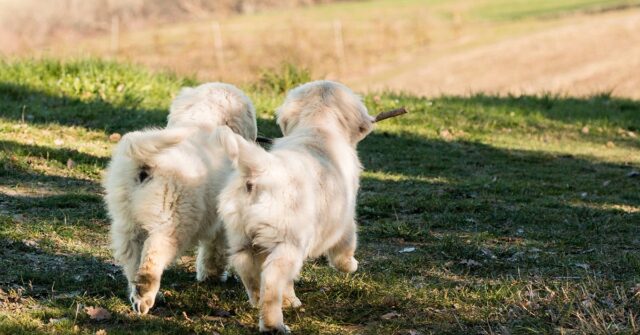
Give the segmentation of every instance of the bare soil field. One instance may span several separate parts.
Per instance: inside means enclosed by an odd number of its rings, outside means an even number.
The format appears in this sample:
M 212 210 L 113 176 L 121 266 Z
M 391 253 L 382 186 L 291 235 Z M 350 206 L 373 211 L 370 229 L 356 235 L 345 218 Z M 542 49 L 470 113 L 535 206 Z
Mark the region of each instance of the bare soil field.
M 564 23 L 538 32 L 507 38 L 488 44 L 456 51 L 442 51 L 431 49 L 401 63 L 391 65 L 377 73 L 353 80 L 361 89 L 372 90 L 388 89 L 405 91 L 423 95 L 437 95 L 441 94 L 464 95 L 477 92 L 512 94 L 552 93 L 574 95 L 587 95 L 606 92 L 618 96 L 640 98 L 640 10 L 630 9 L 614 12 L 582 15 L 564 19 Z

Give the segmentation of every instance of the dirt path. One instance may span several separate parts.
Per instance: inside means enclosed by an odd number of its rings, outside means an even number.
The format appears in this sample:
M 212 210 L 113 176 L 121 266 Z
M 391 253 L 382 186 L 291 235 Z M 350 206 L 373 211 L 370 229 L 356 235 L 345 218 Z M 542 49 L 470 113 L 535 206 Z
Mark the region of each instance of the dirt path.
M 640 98 L 640 10 L 634 9 L 625 11 L 583 16 L 564 25 L 543 31 L 504 40 L 490 44 L 433 58 L 426 54 L 413 60 L 418 66 L 397 72 L 388 71 L 385 79 L 359 85 L 361 89 L 384 89 L 403 90 L 423 95 L 454 94 L 458 95 L 481 91 L 491 93 L 533 93 L 548 92 L 584 95 L 610 91 L 617 96 Z

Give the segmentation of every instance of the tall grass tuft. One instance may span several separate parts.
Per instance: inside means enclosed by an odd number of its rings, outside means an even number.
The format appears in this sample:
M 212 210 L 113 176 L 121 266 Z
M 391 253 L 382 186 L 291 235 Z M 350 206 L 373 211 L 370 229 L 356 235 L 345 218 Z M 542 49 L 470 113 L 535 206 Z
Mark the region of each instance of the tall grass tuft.
M 270 69 L 263 72 L 258 83 L 258 88 L 280 94 L 286 92 L 292 88 L 306 82 L 310 81 L 312 78 L 310 71 L 304 67 L 300 67 L 290 63 L 283 63 L 279 69 Z

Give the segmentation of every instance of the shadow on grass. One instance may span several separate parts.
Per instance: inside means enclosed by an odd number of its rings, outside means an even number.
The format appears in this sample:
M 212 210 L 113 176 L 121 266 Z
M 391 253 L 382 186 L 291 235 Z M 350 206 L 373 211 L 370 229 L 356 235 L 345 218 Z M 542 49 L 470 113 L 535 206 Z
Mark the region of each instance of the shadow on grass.
M 577 157 L 531 151 L 498 149 L 481 143 L 429 140 L 403 135 L 373 134 L 360 145 L 360 156 L 367 170 L 379 172 L 363 178 L 358 208 L 363 241 L 379 243 L 382 238 L 391 243 L 421 245 L 416 255 L 407 255 L 394 268 L 409 275 L 420 275 L 421 263 L 430 260 L 442 264 L 448 261 L 459 262 L 464 260 L 487 261 L 487 266 L 476 267 L 458 266 L 456 272 L 491 278 L 500 275 L 517 275 L 522 270 L 535 270 L 538 275 L 560 276 L 578 263 L 589 262 L 593 269 L 612 279 L 628 278 L 629 264 L 640 264 L 640 242 L 636 238 L 640 233 L 640 206 L 639 179 L 626 176 L 636 166 L 599 162 Z M 538 255 L 522 254 L 528 247 L 551 252 Z M 390 269 L 381 262 L 374 272 L 385 273 Z M 385 175 L 402 177 L 400 180 L 384 180 Z
M 10 288 L 13 283 L 28 287 L 28 295 L 34 298 L 51 298 L 59 292 L 85 292 L 90 295 L 106 295 L 111 294 L 111 288 L 116 280 L 116 275 L 121 271 L 114 264 L 90 255 L 47 251 L 51 246 L 39 244 L 44 242 L 29 240 L 19 241 L 4 237 L 0 242 L 2 249 L 2 264 L 3 268 L 12 270 L 0 274 L 0 282 Z M 6 231 L 10 227 L 4 226 L 1 230 Z M 7 226 L 10 222 L 3 222 Z
M 92 180 L 62 175 L 50 175 L 42 170 L 44 165 L 55 165 L 64 168 L 68 159 L 72 159 L 76 163 L 74 169 L 92 172 L 101 169 L 105 166 L 108 159 L 68 149 L 22 144 L 10 141 L 0 141 L 0 185 L 3 189 L 0 193 L 0 214 L 19 215 L 25 220 L 31 220 L 38 222 L 59 218 L 64 221 L 69 220 L 80 222 L 89 218 L 105 219 L 105 215 L 98 183 Z M 67 168 L 68 174 L 74 172 Z
M 634 190 L 639 180 L 626 175 L 638 166 L 599 162 L 572 156 L 533 151 L 499 149 L 482 143 L 466 142 L 448 142 L 440 140 L 429 140 L 403 135 L 397 136 L 381 134 L 374 134 L 365 140 L 359 148 L 363 163 L 369 170 L 407 177 L 407 181 L 395 182 L 382 182 L 373 178 L 364 178 L 363 191 L 374 190 L 388 201 L 395 201 L 392 207 L 408 213 L 426 213 L 437 210 L 432 205 L 444 202 L 451 203 L 453 210 L 467 210 L 471 215 L 490 206 L 517 206 L 512 209 L 527 209 L 516 207 L 534 204 L 552 210 L 561 207 L 571 201 L 581 201 L 596 205 L 615 204 L 637 206 L 640 202 L 640 196 Z M 439 184 L 421 182 L 419 178 L 442 180 Z M 545 219 L 536 213 L 531 218 L 535 221 Z M 380 148 L 404 148 L 401 150 L 380 150 Z M 383 190 L 395 190 L 394 194 Z M 408 187 L 416 184 L 422 184 L 416 187 Z M 402 201 L 408 197 L 412 201 Z M 387 203 L 385 208 L 392 208 Z M 514 218 L 516 224 L 521 223 Z
M 103 100 L 94 100 L 86 101 L 66 96 L 53 96 L 49 94 L 11 83 L 0 83 L 0 100 L 3 106 L 3 118 L 19 121 L 26 117 L 26 122 L 40 124 L 56 124 L 68 126 L 79 126 L 91 129 L 103 130 L 109 132 L 128 132 L 139 128 L 151 126 L 162 126 L 166 121 L 167 110 L 151 109 L 145 109 L 115 106 Z M 131 101 L 130 106 L 136 106 L 137 102 Z
M 0 332 L 13 334 L 50 333 L 57 322 L 72 323 L 94 330 L 107 329 L 110 334 L 127 334 L 133 331 L 179 334 L 190 333 L 193 329 L 184 314 L 196 319 L 216 318 L 221 315 L 230 328 L 236 327 L 245 328 L 242 324 L 229 319 L 235 312 L 226 310 L 211 298 L 219 296 L 223 299 L 240 299 L 244 292 L 238 283 L 197 283 L 194 273 L 181 266 L 173 266 L 163 274 L 163 291 L 167 289 L 175 293 L 171 296 L 158 299 L 150 316 L 138 317 L 129 309 L 112 309 L 114 299 L 127 300 L 126 281 L 119 267 L 112 262 L 87 254 L 57 252 L 45 242 L 30 240 L 16 240 L 4 237 L 0 239 L 0 267 L 11 271 L 0 271 Z M 11 311 L 13 307 L 22 312 L 31 311 L 33 317 L 42 321 L 42 325 L 22 324 L 19 319 L 3 319 L 2 311 Z M 92 320 L 84 311 L 84 306 L 97 306 L 109 309 L 113 316 L 103 321 Z M 0 231 L 11 228 L 2 225 L 11 224 L 0 217 Z
M 640 111 L 640 103 L 631 99 L 617 98 L 612 97 L 608 94 L 601 94 L 586 98 L 566 97 L 548 94 L 537 96 L 496 96 L 479 94 L 468 98 L 453 97 L 445 98 L 445 101 L 474 104 L 486 107 L 502 107 L 506 110 L 522 112 L 526 115 L 539 114 L 547 118 L 573 124 L 586 124 L 606 122 L 618 122 L 629 130 L 636 131 L 640 130 L 640 121 L 637 116 Z
M 0 178 L 0 185 L 9 186 L 25 183 L 48 183 L 50 187 L 61 187 L 87 185 L 98 185 L 94 181 L 66 176 L 49 175 L 34 168 L 33 165 L 37 165 L 37 160 L 45 161 L 47 165 L 53 164 L 62 167 L 66 166 L 68 160 L 72 159 L 77 169 L 101 169 L 105 167 L 108 161 L 106 158 L 80 152 L 76 150 L 64 148 L 54 148 L 30 144 L 24 144 L 12 141 L 0 140 Z
M 105 167 L 108 162 L 108 158 L 102 157 L 80 152 L 77 150 L 65 148 L 54 148 L 32 144 L 25 144 L 12 141 L 0 140 L 0 150 L 13 155 L 19 155 L 35 157 L 56 161 L 62 165 L 66 164 L 68 159 L 72 159 L 77 164 L 95 165 L 101 167 Z
M 54 124 L 68 126 L 78 126 L 90 129 L 101 130 L 107 133 L 117 132 L 124 133 L 148 127 L 165 127 L 169 105 L 161 109 L 151 109 L 131 107 L 139 105 L 139 101 L 131 101 L 127 104 L 126 100 L 120 105 L 115 105 L 101 99 L 83 100 L 66 96 L 55 96 L 12 83 L 0 83 L 0 105 L 2 109 L 0 116 L 9 120 L 18 121 L 24 120 L 28 123 L 43 124 Z M 258 120 L 259 133 L 269 136 L 278 136 L 278 128 L 270 121 Z
M 391 93 L 384 97 L 407 103 L 411 112 L 423 112 L 428 106 L 431 111 L 439 105 L 450 106 L 454 114 L 458 114 L 463 111 L 475 120 L 481 121 L 484 117 L 478 114 L 485 114 L 489 117 L 510 116 L 523 115 L 537 121 L 541 118 L 557 121 L 567 124 L 587 125 L 591 124 L 620 126 L 625 129 L 633 131 L 640 131 L 640 120 L 638 116 L 640 109 L 640 101 L 624 98 L 613 97 L 607 93 L 586 97 L 568 97 L 550 94 L 513 96 L 507 95 L 491 95 L 481 93 L 469 96 L 444 96 L 436 98 L 421 98 L 403 93 Z

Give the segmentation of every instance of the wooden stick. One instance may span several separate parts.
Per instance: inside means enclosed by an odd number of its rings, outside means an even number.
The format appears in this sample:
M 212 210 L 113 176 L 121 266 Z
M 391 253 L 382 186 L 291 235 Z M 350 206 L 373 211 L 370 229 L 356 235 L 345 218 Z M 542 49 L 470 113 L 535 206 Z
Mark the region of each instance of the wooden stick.
M 378 122 L 389 118 L 398 116 L 407 113 L 407 110 L 403 107 L 389 111 L 383 112 L 379 114 L 375 117 L 374 122 Z

